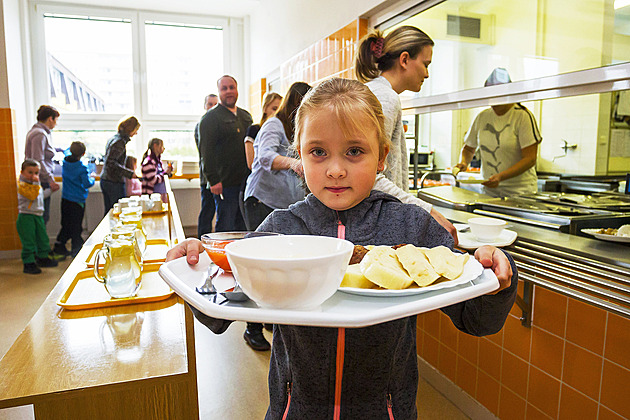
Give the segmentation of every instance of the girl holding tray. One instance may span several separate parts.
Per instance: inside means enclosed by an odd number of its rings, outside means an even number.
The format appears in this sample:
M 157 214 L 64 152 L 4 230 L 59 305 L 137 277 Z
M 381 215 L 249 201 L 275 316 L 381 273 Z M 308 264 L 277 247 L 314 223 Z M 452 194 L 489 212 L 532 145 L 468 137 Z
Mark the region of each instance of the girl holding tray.
M 377 173 L 383 169 L 390 143 L 384 134 L 383 115 L 378 99 L 360 82 L 336 78 L 324 81 L 306 95 L 297 113 L 295 143 L 303 163 L 305 179 L 312 194 L 285 210 L 274 210 L 257 229 L 286 234 L 338 236 L 360 245 L 393 245 L 405 243 L 423 247 L 446 246 L 453 249 L 453 239 L 445 229 L 425 211 L 414 205 L 404 204 L 388 194 L 372 189 Z M 416 398 L 418 383 L 416 339 L 416 315 L 363 328 L 331 328 L 275 325 L 269 375 L 270 404 L 265 418 L 417 418 Z M 484 245 L 474 255 L 486 267 L 492 267 L 500 283 L 500 289 L 494 293 L 442 308 L 459 330 L 475 336 L 494 334 L 501 329 L 515 298 L 517 285 L 516 268 L 510 256 L 494 247 Z M 168 252 L 167 261 L 186 255 L 189 264 L 195 264 L 203 248 L 197 239 L 189 239 Z M 215 333 L 223 333 L 232 321 L 209 318 L 193 309 L 195 316 Z

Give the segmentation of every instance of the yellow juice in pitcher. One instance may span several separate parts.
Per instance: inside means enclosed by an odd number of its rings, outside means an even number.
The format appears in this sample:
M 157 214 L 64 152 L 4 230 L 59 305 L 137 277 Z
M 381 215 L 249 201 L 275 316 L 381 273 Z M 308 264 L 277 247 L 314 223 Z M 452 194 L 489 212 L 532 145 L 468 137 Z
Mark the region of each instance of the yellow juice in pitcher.
M 120 222 L 124 225 L 132 225 L 136 226 L 143 236 L 146 242 L 147 237 L 142 225 L 142 216 L 137 214 L 124 214 L 124 213 L 119 216 Z
M 127 297 L 134 296 L 141 282 L 141 267 L 138 260 L 136 248 L 131 240 L 120 238 L 117 239 L 113 239 L 107 244 L 108 254 L 106 257 L 104 266 L 105 280 L 105 286 L 107 290 L 112 297 Z

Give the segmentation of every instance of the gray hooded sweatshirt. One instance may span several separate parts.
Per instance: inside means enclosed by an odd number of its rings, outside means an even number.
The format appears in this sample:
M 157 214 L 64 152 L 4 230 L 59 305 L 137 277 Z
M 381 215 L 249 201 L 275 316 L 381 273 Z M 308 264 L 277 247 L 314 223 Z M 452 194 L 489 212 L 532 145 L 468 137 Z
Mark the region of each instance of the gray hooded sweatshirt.
M 342 419 L 367 419 L 380 418 L 417 419 L 416 399 L 418 378 L 416 341 L 416 315 L 368 327 L 347 329 L 276 325 L 274 330 L 269 377 L 270 405 L 265 419 L 333 419 L 336 410 Z M 427 212 L 414 205 L 403 204 L 390 195 L 373 190 L 370 196 L 353 208 L 339 212 L 328 208 L 312 195 L 284 210 L 276 210 L 259 226 L 258 230 L 289 234 L 330 236 L 337 237 L 339 222 L 345 226 L 345 238 L 355 244 L 366 245 L 385 245 L 410 244 L 426 247 L 444 245 L 453 249 L 453 238 Z M 512 259 L 508 256 L 514 273 L 511 286 L 495 295 L 487 295 L 442 308 L 458 329 L 469 334 L 480 336 L 496 333 L 501 329 L 514 302 L 517 284 L 517 272 Z M 194 310 L 199 320 L 217 333 L 225 331 L 230 321 L 212 319 Z

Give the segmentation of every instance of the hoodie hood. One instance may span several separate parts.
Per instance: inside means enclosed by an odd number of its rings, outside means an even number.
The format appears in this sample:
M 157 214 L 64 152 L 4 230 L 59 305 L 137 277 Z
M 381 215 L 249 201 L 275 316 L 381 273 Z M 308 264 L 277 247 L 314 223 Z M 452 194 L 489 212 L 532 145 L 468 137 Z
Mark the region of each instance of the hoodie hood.
M 353 208 L 342 211 L 333 210 L 327 207 L 312 194 L 308 195 L 304 201 L 291 205 L 288 210 L 302 221 L 310 232 L 317 235 L 336 237 L 338 223 L 353 226 L 352 236 L 356 243 L 366 242 L 375 235 L 378 222 L 378 216 L 381 212 L 381 207 L 388 202 L 400 202 L 395 197 L 377 190 L 372 190 L 369 196 Z

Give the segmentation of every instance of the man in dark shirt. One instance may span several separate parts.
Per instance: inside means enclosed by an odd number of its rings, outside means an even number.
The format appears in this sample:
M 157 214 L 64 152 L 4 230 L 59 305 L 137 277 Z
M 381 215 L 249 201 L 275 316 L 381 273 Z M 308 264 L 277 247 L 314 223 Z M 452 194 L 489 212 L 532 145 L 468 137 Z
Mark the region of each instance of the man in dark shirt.
M 204 164 L 202 155 L 199 153 L 200 182 L 201 196 L 201 209 L 198 218 L 198 238 L 200 239 L 203 234 L 212 232 L 212 223 L 215 213 L 215 207 L 214 196 L 207 186 L 207 181 L 203 173 L 203 166 Z M 204 100 L 204 109 L 207 111 L 214 107 L 218 102 L 218 96 L 214 94 L 208 94 Z M 195 142 L 199 152 L 199 123 L 195 126 L 194 134 Z
M 236 106 L 238 95 L 237 81 L 231 76 L 225 75 L 218 80 L 217 84 L 219 92 L 219 104 L 206 113 L 202 118 L 199 124 L 199 151 L 204 162 L 203 173 L 207 181 L 207 186 L 214 195 L 215 199 L 217 218 L 215 228 L 217 232 L 246 230 L 244 220 L 239 207 L 239 193 L 242 183 L 246 182 L 249 171 L 246 162 L 243 140 L 246 134 L 247 127 L 252 124 L 252 117 L 248 112 Z

